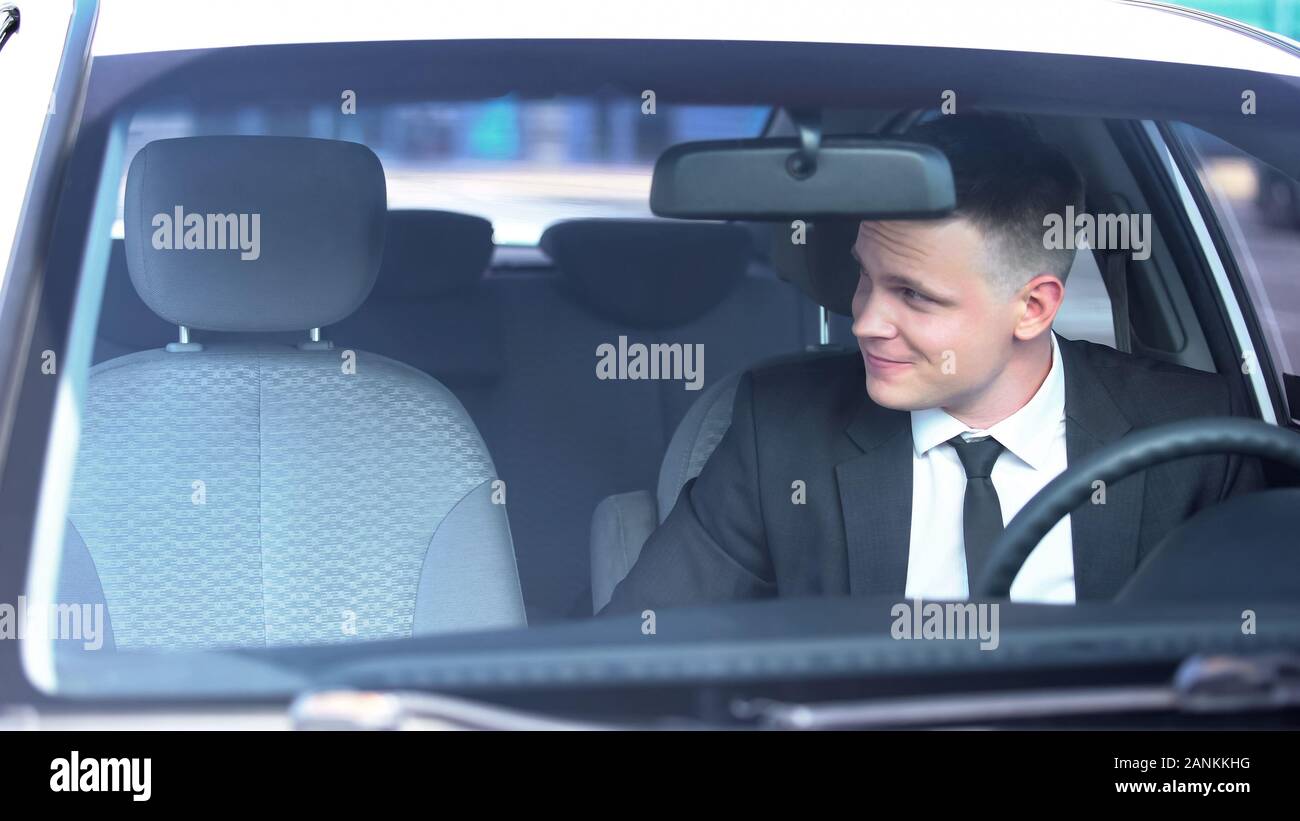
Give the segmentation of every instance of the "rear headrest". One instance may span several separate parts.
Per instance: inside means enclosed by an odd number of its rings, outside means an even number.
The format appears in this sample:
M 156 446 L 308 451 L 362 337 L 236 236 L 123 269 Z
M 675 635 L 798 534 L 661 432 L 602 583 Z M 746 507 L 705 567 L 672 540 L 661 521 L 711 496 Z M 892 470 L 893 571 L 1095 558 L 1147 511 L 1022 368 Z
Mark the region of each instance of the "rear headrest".
M 150 309 L 172 323 L 209 330 L 250 332 L 302 330 L 328 325 L 352 313 L 372 290 L 384 246 L 386 187 L 379 158 L 361 144 L 309 138 L 218 136 L 151 141 L 132 160 L 127 181 L 125 203 L 125 239 L 128 267 L 134 286 Z
M 375 290 L 376 295 L 392 298 L 441 296 L 470 287 L 477 283 L 490 262 L 493 251 L 493 227 L 487 219 L 461 213 L 435 210 L 398 210 L 389 212 L 383 260 Z
M 851 251 L 857 236 L 860 220 L 825 220 L 806 223 L 802 245 L 792 242 L 793 230 L 787 224 L 777 224 L 771 228 L 770 262 L 781 278 L 797 286 L 817 304 L 844 316 L 852 316 L 852 300 L 859 277 L 859 267 Z
M 744 228 L 733 224 L 662 220 L 585 219 L 559 222 L 545 230 L 539 244 L 563 273 L 576 297 L 598 314 L 619 323 L 638 328 L 655 328 L 679 325 L 699 317 L 723 299 L 743 276 L 753 252 L 750 236 Z

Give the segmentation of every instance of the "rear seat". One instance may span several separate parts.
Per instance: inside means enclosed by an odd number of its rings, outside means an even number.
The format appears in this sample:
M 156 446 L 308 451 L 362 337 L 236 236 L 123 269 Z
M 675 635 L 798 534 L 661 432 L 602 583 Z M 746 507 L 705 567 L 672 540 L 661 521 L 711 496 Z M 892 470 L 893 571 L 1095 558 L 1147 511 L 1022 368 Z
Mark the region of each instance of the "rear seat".
M 768 271 L 753 267 L 753 244 L 745 229 L 732 225 L 651 220 L 573 220 L 552 225 L 540 242 L 560 274 L 498 275 L 485 282 L 503 309 L 507 373 L 490 409 L 475 415 L 508 488 L 511 525 L 531 622 L 550 617 L 575 617 L 591 614 L 589 542 L 591 515 L 601 500 L 612 493 L 654 486 L 668 441 L 700 391 L 686 390 L 681 380 L 606 381 L 596 378 L 597 347 L 627 337 L 627 343 L 703 344 L 704 387 L 734 371 L 776 354 L 800 350 L 814 330 L 807 301 Z
M 493 389 L 505 372 L 499 307 L 481 285 L 493 253 L 492 223 L 478 216 L 438 210 L 397 210 L 389 212 L 383 262 L 373 291 L 358 311 L 330 328 L 328 336 L 339 347 L 356 347 L 403 361 L 435 377 L 455 394 L 476 421 L 488 413 Z M 491 452 L 498 451 L 484 431 Z
M 177 340 L 177 327 L 163 319 L 146 306 L 131 281 L 126 261 L 124 239 L 114 239 L 111 246 L 110 259 L 96 335 L 96 342 L 92 356 L 94 365 L 126 354 L 151 349 L 157 349 Z

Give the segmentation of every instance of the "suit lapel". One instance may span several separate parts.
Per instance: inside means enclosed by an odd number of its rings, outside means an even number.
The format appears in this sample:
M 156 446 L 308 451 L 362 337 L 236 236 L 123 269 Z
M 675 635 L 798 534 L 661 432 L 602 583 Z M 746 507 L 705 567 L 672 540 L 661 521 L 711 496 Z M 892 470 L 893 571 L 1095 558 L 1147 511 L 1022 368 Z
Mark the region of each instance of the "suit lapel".
M 1070 513 L 1072 548 L 1077 600 L 1110 598 L 1131 573 L 1136 561 L 1145 479 L 1144 471 L 1105 488 L 1105 504 L 1088 501 Z M 1094 371 L 1083 351 L 1083 346 L 1057 336 L 1064 364 L 1067 461 L 1072 467 L 1101 447 L 1122 437 L 1132 427 Z
M 910 413 L 882 408 L 869 400 L 864 392 L 863 404 L 846 429 L 846 435 L 864 452 L 837 464 L 836 471 L 847 545 L 850 593 L 856 595 L 891 594 L 901 598 L 905 591 L 910 540 L 912 496 L 912 446 Z

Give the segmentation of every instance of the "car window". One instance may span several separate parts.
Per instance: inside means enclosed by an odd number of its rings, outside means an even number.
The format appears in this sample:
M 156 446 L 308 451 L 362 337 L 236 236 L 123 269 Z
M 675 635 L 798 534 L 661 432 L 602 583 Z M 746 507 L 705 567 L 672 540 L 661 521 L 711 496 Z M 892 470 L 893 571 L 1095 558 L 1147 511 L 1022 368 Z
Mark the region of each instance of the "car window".
M 1196 127 L 1180 123 L 1174 127 L 1193 161 L 1198 179 L 1207 196 L 1241 273 L 1268 344 L 1268 354 L 1276 370 L 1294 380 L 1300 371 L 1300 279 L 1297 275 L 1300 256 L 1300 185 L 1294 178 Z M 1293 403 L 1289 411 L 1294 418 L 1300 411 Z

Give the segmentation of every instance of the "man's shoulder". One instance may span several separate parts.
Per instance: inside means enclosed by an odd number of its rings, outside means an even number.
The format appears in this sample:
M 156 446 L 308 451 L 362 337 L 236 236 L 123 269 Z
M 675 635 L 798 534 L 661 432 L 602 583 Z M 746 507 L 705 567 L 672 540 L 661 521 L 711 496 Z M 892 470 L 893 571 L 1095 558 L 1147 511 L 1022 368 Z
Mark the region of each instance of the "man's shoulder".
M 1071 340 L 1057 337 L 1067 363 L 1066 379 L 1070 380 L 1069 363 L 1072 359 L 1088 368 L 1118 407 L 1135 423 L 1151 424 L 1193 416 L 1230 414 L 1229 387 L 1226 378 L 1220 375 L 1149 357 L 1122 352 L 1108 346 L 1083 340 Z

